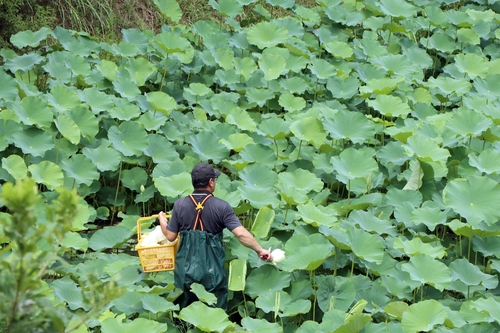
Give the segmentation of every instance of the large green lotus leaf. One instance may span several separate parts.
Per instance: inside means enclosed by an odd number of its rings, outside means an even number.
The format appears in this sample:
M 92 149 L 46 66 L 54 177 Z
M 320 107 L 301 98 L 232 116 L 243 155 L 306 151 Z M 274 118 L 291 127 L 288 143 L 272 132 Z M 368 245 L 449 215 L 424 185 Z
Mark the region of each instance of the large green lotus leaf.
M 102 144 L 95 148 L 91 148 L 87 147 L 83 148 L 82 153 L 91 160 L 93 163 L 101 172 L 106 171 L 114 171 L 118 169 L 121 159 L 121 155 L 116 149 L 110 148 L 103 144 Z
M 292 172 L 283 172 L 278 175 L 278 186 L 280 190 L 280 194 L 285 201 L 286 202 L 291 205 L 295 205 L 307 202 L 309 199 L 307 195 L 310 191 L 320 192 L 324 185 L 322 181 L 314 174 L 307 170 L 301 169 L 297 169 Z
M 178 58 L 181 63 L 188 64 L 192 62 L 194 54 L 194 49 L 190 42 L 176 33 L 172 32 L 163 32 L 155 36 L 154 43 L 159 46 L 161 50 L 165 52 L 167 55 L 174 54 Z
M 373 233 L 377 233 L 380 235 L 386 234 L 389 235 L 394 235 L 398 232 L 395 227 L 391 221 L 387 219 L 383 219 L 378 217 L 372 213 L 364 211 L 356 210 L 350 213 L 348 221 L 358 225 L 362 229 L 368 232 Z
M 447 34 L 438 30 L 429 38 L 422 38 L 420 42 L 422 43 L 426 43 L 430 49 L 434 49 L 446 53 L 451 53 L 459 49 L 458 45 L 452 37 Z
M 154 0 L 155 5 L 157 6 L 164 16 L 176 23 L 178 23 L 182 17 L 183 13 L 177 1 L 175 0 Z
M 280 105 L 281 106 L 286 110 L 290 112 L 294 112 L 303 110 L 306 106 L 306 101 L 301 97 L 297 97 L 290 93 L 283 93 L 285 94 L 281 94 L 278 101 Z
M 54 121 L 55 124 L 62 136 L 76 146 L 80 141 L 81 133 L 79 128 L 74 120 L 64 114 L 59 114 Z
M 154 320 L 150 320 L 143 318 L 137 318 L 130 321 L 124 321 L 115 317 L 110 317 L 101 322 L 101 333 L 131 333 L 144 332 L 157 333 L 166 332 L 168 328 L 168 325 Z
M 138 52 L 142 54 L 146 52 L 149 42 L 148 38 L 143 31 L 135 28 L 129 29 L 124 29 L 120 32 L 122 32 L 123 40 L 130 43 L 134 45 L 138 51 Z M 177 2 L 172 0 L 167 0 L 167 2 Z M 160 7 L 159 3 L 154 3 Z M 171 14 L 175 11 L 172 9 Z M 159 2 L 164 2 L 161 0 L 159 0 Z
M 324 313 L 334 309 L 343 311 L 347 311 L 355 300 L 356 294 L 356 289 L 352 282 L 347 278 L 330 276 L 323 277 L 317 291 L 317 297 L 318 305 Z
M 18 32 L 10 37 L 10 42 L 18 48 L 23 48 L 27 46 L 34 47 L 38 46 L 42 40 L 46 39 L 48 35 L 52 34 L 52 30 L 46 27 L 42 27 L 42 28 L 34 32 L 30 30 Z
M 109 115 L 113 118 L 115 118 L 119 120 L 131 120 L 140 116 L 141 114 L 141 110 L 138 106 L 134 104 L 124 103 L 118 103 L 121 105 L 118 105 L 108 110 Z
M 315 58 L 311 61 L 311 65 L 309 68 L 313 74 L 319 78 L 320 79 L 328 79 L 331 77 L 335 76 L 337 72 L 337 70 L 330 62 L 323 59 L 319 59 Z
M 12 108 L 21 121 L 26 125 L 35 125 L 42 128 L 51 127 L 53 120 L 53 112 L 51 108 L 41 99 L 38 97 L 28 96 L 23 98 L 19 104 L 15 103 Z
M 268 100 L 272 99 L 275 95 L 273 91 L 269 89 L 266 89 L 253 87 L 249 89 L 248 89 L 245 94 L 246 97 L 250 103 L 255 103 L 259 106 L 261 107 L 265 105 Z
M 125 98 L 131 101 L 136 100 L 141 94 L 141 92 L 136 84 L 129 78 L 121 77 L 117 77 L 112 83 L 115 90 L 118 93 L 124 98 Z
M 492 126 L 493 122 L 488 118 L 477 112 L 470 110 L 460 110 L 454 113 L 448 120 L 446 124 L 446 129 L 457 136 L 479 136 L 490 127 Z
M 405 186 L 404 185 L 403 190 L 415 190 L 415 191 L 420 189 L 422 185 L 422 180 L 424 176 L 424 171 L 421 166 L 420 162 L 417 160 L 412 160 L 410 163 L 411 176 L 407 177 L 407 182 Z
M 500 174 L 500 153 L 494 150 L 488 149 L 483 151 L 478 155 L 473 153 L 469 154 L 469 164 L 477 168 L 481 172 L 488 174 Z
M 257 319 L 249 317 L 246 317 L 241 320 L 241 326 L 249 332 L 273 333 L 279 333 L 283 331 L 282 327 L 277 323 L 271 323 L 264 319 Z
M 498 245 L 499 238 L 495 236 L 489 237 L 485 237 L 473 236 L 472 239 L 472 243 L 474 247 L 475 250 L 480 252 L 485 256 L 494 256 L 498 258 L 500 258 L 500 248 L 496 245 Z
M 293 122 L 290 126 L 291 131 L 299 140 L 308 142 L 317 148 L 321 147 L 322 145 L 326 143 L 326 132 L 321 121 L 315 117 L 303 117 Z
M 134 167 L 134 168 L 122 171 L 122 175 L 121 179 L 123 186 L 133 191 L 140 192 L 141 185 L 145 186 L 147 182 L 148 178 L 146 171 L 142 168 L 138 167 Z
M 268 47 L 272 47 L 284 42 L 288 37 L 288 31 L 284 28 L 279 28 L 277 24 L 273 22 L 261 22 L 248 29 L 247 35 L 247 39 L 249 43 L 255 45 L 260 48 L 263 49 Z
M 25 163 L 23 158 L 18 155 L 13 155 L 6 157 L 2 158 L 2 168 L 8 172 L 15 180 L 20 180 L 26 178 L 28 169 Z
M 255 70 L 259 69 L 258 68 L 255 62 L 252 58 L 248 57 L 245 57 L 241 58 L 234 58 L 234 65 L 235 73 L 244 77 L 245 80 L 247 80 L 251 77 Z
M 47 95 L 47 99 L 52 105 L 56 110 L 62 111 L 66 111 L 71 109 L 76 106 L 77 106 L 81 103 L 78 95 L 75 90 L 69 88 L 64 85 L 57 85 L 51 89 L 50 93 Z
M 275 212 L 272 208 L 267 207 L 263 207 L 259 209 L 259 210 L 256 216 L 253 224 L 251 230 L 254 235 L 262 239 L 268 238 L 267 237 L 271 228 L 272 223 L 274 222 Z
M 368 100 L 368 105 L 381 113 L 382 115 L 390 117 L 400 117 L 405 119 L 411 111 L 410 107 L 406 102 L 402 101 L 400 97 L 388 95 L 377 95 L 376 100 Z
M 204 161 L 209 160 L 213 160 L 214 163 L 219 164 L 222 159 L 227 157 L 230 151 L 223 145 L 219 144 L 220 137 L 216 133 L 209 131 L 203 131 L 203 132 L 187 137 L 186 140 L 188 142 L 192 145 L 193 152 L 197 154 L 200 160 Z
M 229 268 L 228 289 L 234 291 L 244 291 L 246 283 L 247 265 L 247 261 L 240 259 L 234 259 L 229 262 Z
M 227 140 L 225 139 L 221 139 L 221 143 L 225 145 L 228 149 L 233 150 L 239 153 L 240 152 L 249 144 L 253 144 L 254 142 L 253 138 L 248 135 L 245 133 L 236 133 L 228 136 Z
M 16 84 L 16 80 L 9 75 L 3 71 L 0 71 L 0 100 L 2 99 L 9 102 L 13 102 L 18 96 L 18 90 Z
M 89 76 L 91 74 L 91 70 L 89 62 L 84 58 L 74 54 L 68 54 L 68 55 L 65 60 L 65 65 L 72 73 L 74 77 L 80 76 L 85 78 Z
M 482 56 L 472 53 L 466 54 L 457 54 L 455 57 L 455 64 L 457 68 L 460 72 L 468 75 L 471 80 L 473 80 L 478 77 L 485 78 L 488 74 L 488 64 L 486 58 Z M 465 30 L 474 31 L 470 29 L 459 29 L 459 32 Z M 479 41 L 479 37 L 477 40 Z M 460 40 L 460 33 L 459 38 Z
M 409 259 L 410 261 L 401 265 L 402 270 L 409 273 L 412 280 L 420 283 L 421 285 L 428 284 L 441 291 L 449 286 L 452 280 L 450 269 L 444 263 L 440 262 L 425 254 L 419 254 Z
M 443 199 L 444 203 L 466 219 L 472 226 L 477 226 L 482 220 L 488 225 L 492 225 L 497 222 L 500 217 L 500 211 L 496 208 L 496 204 L 500 198 L 500 185 L 495 181 L 486 177 L 473 176 L 467 179 L 456 179 L 449 182 L 443 190 Z
M 162 195 L 173 198 L 177 198 L 181 196 L 188 195 L 192 190 L 191 180 L 191 176 L 188 172 L 184 172 L 176 175 L 172 175 L 168 177 L 162 177 L 154 178 L 154 185 Z
M 286 258 L 282 263 L 282 269 L 289 272 L 296 270 L 313 270 L 321 266 L 326 259 L 331 256 L 332 252 L 334 249 L 333 245 L 321 234 L 313 234 L 309 236 L 302 234 L 295 234 L 286 242 L 285 247 Z
M 138 86 L 143 86 L 148 78 L 157 71 L 156 67 L 150 62 L 144 58 L 132 58 L 125 64 L 124 68 L 128 71 L 133 82 Z
M 109 95 L 99 90 L 95 87 L 91 87 L 77 92 L 82 100 L 90 106 L 94 114 L 98 114 L 99 112 L 111 109 L 114 105 L 114 99 Z
M 161 91 L 153 91 L 147 95 L 147 100 L 156 111 L 163 113 L 168 116 L 171 111 L 177 110 L 177 102 L 169 95 Z
M 306 79 L 302 77 L 296 76 L 293 77 L 280 79 L 280 84 L 282 88 L 286 91 L 288 91 L 291 93 L 296 93 L 301 94 L 305 92 L 306 90 L 310 88 L 310 85 Z
M 217 303 L 217 297 L 213 294 L 209 292 L 207 292 L 205 288 L 202 284 L 197 283 L 193 283 L 192 282 L 190 291 L 194 293 L 196 295 L 199 300 L 209 305 L 213 305 Z
M 113 144 L 113 148 L 119 151 L 125 156 L 141 156 L 149 144 L 148 140 L 148 136 L 145 130 L 138 123 L 130 121 L 126 121 L 121 123 L 118 127 L 113 126 L 109 129 L 108 134 L 109 141 Z
M 447 218 L 447 213 L 441 210 L 441 208 L 436 205 L 428 205 L 424 206 L 415 208 L 411 214 L 411 222 L 417 225 L 420 224 L 425 224 L 429 230 L 433 232 L 437 226 L 441 225 L 445 225 Z
M 33 68 L 34 66 L 39 64 L 45 61 L 45 57 L 40 56 L 39 54 L 33 53 L 27 53 L 5 61 L 4 68 L 10 70 L 13 74 L 19 71 L 26 72 Z
M 118 67 L 114 62 L 104 59 L 102 59 L 96 66 L 96 67 L 106 79 L 113 82 L 117 79 Z
M 336 40 L 333 40 L 323 45 L 327 52 L 328 51 L 334 58 L 343 59 L 348 59 L 353 57 L 353 51 L 349 44 L 345 42 Z
M 243 150 L 240 154 L 241 159 L 246 162 L 253 162 L 262 164 L 268 166 L 274 167 L 279 163 L 276 153 L 271 147 L 260 144 L 248 144 Z
M 378 264 L 382 263 L 384 252 L 384 245 L 379 237 L 371 234 L 363 230 L 353 227 L 347 230 L 347 235 L 351 245 L 351 249 L 355 256 L 365 261 L 369 262 L 373 262 Z
M 228 316 L 223 309 L 217 308 L 212 308 L 200 302 L 194 302 L 179 312 L 178 317 L 179 318 L 193 325 L 200 330 L 204 332 L 221 332 L 227 329 L 235 326 L 235 324 L 228 320 Z
M 446 162 L 451 153 L 446 149 L 440 147 L 436 141 L 430 138 L 418 135 L 414 135 L 409 137 L 405 146 L 406 150 L 408 151 L 408 155 L 416 155 L 420 162 L 436 162 L 442 165 L 446 165 Z
M 390 74 L 406 77 L 413 77 L 414 73 L 418 71 L 418 69 L 414 67 L 412 61 L 405 55 L 394 55 L 390 54 L 383 56 L 379 57 L 375 57 L 372 61 L 373 64 L 379 66 L 384 69 Z
M 441 303 L 435 300 L 425 300 L 411 305 L 402 315 L 402 328 L 405 333 L 410 333 L 427 332 L 432 331 L 435 326 L 444 324 L 444 323 L 448 316 Z
M 348 77 L 344 79 L 337 77 L 330 77 L 327 82 L 327 87 L 330 92 L 334 98 L 345 99 L 349 99 L 357 94 L 360 87 L 360 83 L 358 79 L 354 77 Z
M 443 258 L 446 253 L 445 249 L 442 245 L 438 244 L 435 246 L 429 243 L 424 243 L 420 238 L 416 237 L 408 241 L 405 236 L 400 236 L 395 239 L 393 243 L 393 247 L 403 252 L 409 257 L 415 256 L 419 254 L 424 254 L 429 256 L 435 259 L 439 258 L 439 259 Z
M 294 6 L 295 2 L 294 0 L 266 0 L 266 4 L 267 3 L 273 6 L 278 6 L 285 9 L 291 8 Z
M 481 237 L 500 236 L 500 231 L 498 222 L 492 225 L 488 225 L 483 222 L 475 226 L 474 226 L 469 223 L 464 223 L 458 220 L 459 219 L 455 219 L 450 222 L 446 224 L 456 235 L 464 236 L 468 238 L 472 238 L 474 236 Z
M 290 135 L 290 123 L 280 118 L 274 117 L 273 118 L 269 118 L 261 121 L 258 125 L 258 129 L 262 132 L 268 137 L 274 140 L 278 140 L 286 137 Z
M 362 23 L 364 19 L 364 15 L 358 11 L 354 11 L 349 8 L 349 9 L 344 6 L 337 6 L 342 1 L 332 0 L 327 1 L 321 1 L 322 5 L 326 6 L 325 10 L 325 14 L 332 20 L 337 23 L 341 23 L 347 26 L 356 26 Z
M 157 294 L 145 294 L 141 296 L 141 301 L 145 310 L 149 311 L 155 314 L 162 313 L 175 310 L 179 310 L 179 305 L 175 305 L 171 302 L 166 299 L 162 296 Z
M 56 296 L 61 300 L 67 303 L 70 310 L 83 309 L 87 311 L 90 309 L 90 305 L 84 301 L 83 292 L 81 288 L 69 277 L 65 277 L 53 281 L 50 285 Z
M 299 204 L 297 207 L 297 217 L 300 217 L 305 222 L 314 226 L 318 228 L 322 225 L 329 226 L 333 226 L 337 221 L 336 215 L 336 211 L 330 207 L 318 206 L 311 202 L 307 202 L 306 204 Z
M 408 159 L 409 157 L 405 154 L 405 150 L 402 143 L 398 141 L 391 141 L 384 146 L 379 149 L 376 154 L 377 159 L 381 162 L 381 164 L 385 166 L 389 166 L 390 164 L 394 164 L 400 166 L 404 164 Z
M 470 91 L 472 86 L 469 80 L 463 79 L 456 79 L 449 77 L 440 76 L 437 78 L 432 78 L 434 77 L 429 78 L 428 83 L 429 87 L 435 89 L 436 93 L 440 94 L 444 96 L 450 95 L 454 93 L 458 96 L 462 96 Z
M 245 187 L 256 188 L 269 188 L 274 187 L 278 180 L 278 174 L 270 168 L 264 165 L 257 163 L 248 166 L 241 171 L 238 176 L 244 183 Z
M 461 258 L 462 259 L 457 259 L 451 262 L 449 266 L 453 280 L 457 280 L 463 283 L 468 286 L 477 286 L 483 284 L 484 286 L 484 281 L 488 280 L 494 276 L 483 273 L 477 266 L 470 263 L 467 259 Z M 495 276 L 496 284 L 498 284 L 498 278 Z M 492 288 L 496 288 L 495 284 Z
M 375 127 L 372 122 L 367 119 L 364 115 L 358 112 L 346 111 L 339 111 L 332 116 L 333 117 L 326 118 L 323 124 L 326 130 L 329 131 L 333 138 L 339 140 L 343 139 L 352 141 L 354 143 L 362 143 L 369 139 L 373 138 L 375 131 Z
M 109 249 L 116 248 L 122 245 L 129 240 L 132 235 L 132 231 L 122 226 L 110 226 L 99 229 L 90 237 L 89 242 L 89 247 L 95 251 L 99 252 L 103 250 Z
M 96 165 L 90 159 L 85 156 L 81 154 L 74 154 L 70 159 L 66 159 L 61 162 L 61 167 L 65 172 L 67 176 L 74 180 L 76 184 L 84 184 L 90 186 L 94 181 L 99 179 L 100 174 L 98 173 Z
M 258 61 L 259 67 L 264 73 L 264 78 L 268 81 L 270 81 L 278 78 L 281 74 L 285 73 L 287 69 L 285 59 L 281 55 L 265 53 Z
M 353 148 L 347 148 L 338 156 L 334 156 L 331 158 L 331 162 L 334 168 L 338 173 L 337 178 L 345 184 L 350 180 L 358 178 L 368 178 L 371 173 L 378 170 L 378 166 L 376 162 L 373 158 L 373 151 L 370 149 L 362 149 L 358 150 Z
M 395 318 L 400 321 L 402 320 L 402 317 L 405 311 L 408 309 L 409 305 L 406 303 L 402 301 L 395 301 L 388 304 L 384 307 L 384 312 L 390 316 L 389 318 Z
M 234 107 L 226 117 L 226 122 L 229 124 L 236 125 L 239 130 L 252 132 L 256 130 L 257 124 L 252 118 L 247 111 L 239 107 Z
M 471 301 L 470 306 L 477 311 L 488 315 L 489 317 L 487 321 L 491 321 L 500 322 L 500 303 L 497 298 L 492 296 L 487 296 L 489 297 L 480 298 L 476 300 Z
M 498 80 L 500 80 L 500 74 L 490 74 L 484 78 L 477 78 L 474 81 L 474 87 L 477 91 L 479 95 L 487 98 L 493 101 L 498 100 L 498 96 L 500 95 L 500 87 L 498 87 Z
M 82 105 L 76 107 L 72 109 L 68 115 L 75 123 L 78 127 L 79 131 L 80 131 L 82 136 L 84 136 L 88 140 L 94 138 L 97 134 L 99 130 L 99 123 L 97 119 L 93 114 L 88 108 Z
M 152 158 L 154 163 L 159 164 L 171 163 L 173 161 L 179 158 L 179 155 L 175 149 L 174 145 L 167 139 L 163 136 L 158 134 L 149 134 L 149 147 L 143 152 L 148 156 Z
M 220 13 L 226 16 L 233 18 L 238 15 L 240 15 L 243 11 L 243 6 L 239 1 L 227 0 L 218 0 L 217 2 L 214 0 L 208 0 L 208 4 L 212 6 L 212 8 L 216 10 Z
M 405 0 L 381 0 L 379 8 L 381 9 L 383 13 L 392 17 L 399 18 L 408 18 L 416 15 L 419 10 L 419 8 L 411 4 Z
M 66 233 L 62 241 L 61 242 L 61 246 L 65 247 L 66 248 L 71 248 L 76 250 L 85 252 L 88 248 L 88 239 L 81 236 L 80 233 L 71 231 Z
M 29 172 L 30 171 L 31 175 L 36 182 L 47 186 L 47 189 L 54 190 L 64 184 L 64 177 L 62 171 L 60 167 L 54 163 L 49 161 L 43 161 L 38 164 L 33 164 L 28 167 Z
M 309 27 L 313 27 L 319 25 L 321 22 L 321 18 L 318 12 L 314 9 L 309 8 L 304 6 L 297 6 L 293 9 L 297 17 L 301 19 L 303 23 L 304 24 Z
M 247 278 L 245 292 L 253 298 L 255 298 L 260 295 L 263 295 L 267 293 L 272 293 L 286 289 L 290 286 L 291 276 L 289 273 L 281 271 L 277 268 L 271 264 L 266 264 L 253 270 L 252 270 Z
M 241 195 L 241 198 L 248 201 L 253 208 L 259 209 L 269 206 L 272 208 L 277 208 L 281 203 L 278 197 L 275 189 L 270 187 L 260 188 L 250 187 L 243 184 L 238 185 L 238 191 Z

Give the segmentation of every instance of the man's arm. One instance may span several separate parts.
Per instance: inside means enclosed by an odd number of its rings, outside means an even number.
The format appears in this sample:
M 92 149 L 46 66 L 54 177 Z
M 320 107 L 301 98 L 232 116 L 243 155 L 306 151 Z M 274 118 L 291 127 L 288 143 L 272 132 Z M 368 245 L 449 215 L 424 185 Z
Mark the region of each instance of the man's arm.
M 232 230 L 232 233 L 237 237 L 241 244 L 255 251 L 261 259 L 268 261 L 272 261 L 272 257 L 270 251 L 262 248 L 259 244 L 255 239 L 251 233 L 242 226 L 239 226 Z
M 173 232 L 167 229 L 167 225 L 168 221 L 166 217 L 165 218 L 166 214 L 163 211 L 159 213 L 158 217 L 161 228 L 162 233 L 164 234 L 168 241 L 172 242 L 173 241 L 177 238 L 178 233 L 177 232 Z

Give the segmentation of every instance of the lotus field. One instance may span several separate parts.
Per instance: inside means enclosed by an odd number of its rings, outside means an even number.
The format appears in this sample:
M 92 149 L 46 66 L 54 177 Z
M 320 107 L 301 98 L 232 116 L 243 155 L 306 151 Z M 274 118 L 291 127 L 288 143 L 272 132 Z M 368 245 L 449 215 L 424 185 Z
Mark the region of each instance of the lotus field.
M 498 279 L 500 268 L 500 0 L 319 0 L 311 7 L 287 0 L 208 0 L 224 24 L 200 20 L 189 27 L 178 23 L 183 13 L 175 0 L 155 0 L 156 6 L 172 23 L 159 32 L 125 29 L 118 45 L 98 41 L 86 33 L 58 28 L 19 32 L 10 41 L 23 52 L 0 50 L 0 134 L 2 191 L 0 221 L 0 331 L 5 332 L 227 332 L 371 333 L 462 332 L 487 333 L 500 331 L 500 301 Z M 212 307 L 215 297 L 198 284 L 191 287 L 201 300 L 181 310 L 174 302 L 180 292 L 174 288 L 172 272 L 143 273 L 135 247 L 138 218 L 171 210 L 173 201 L 192 192 L 190 170 L 200 161 L 208 161 L 223 171 L 215 195 L 229 202 L 243 222 L 266 248 L 285 250 L 286 260 L 276 265 L 259 260 L 254 252 L 244 247 L 226 230 L 224 235 L 230 294 L 228 313 Z M 152 230 L 158 223 L 153 218 L 140 225 L 143 230 Z M 251 7 L 253 16 L 241 14 Z

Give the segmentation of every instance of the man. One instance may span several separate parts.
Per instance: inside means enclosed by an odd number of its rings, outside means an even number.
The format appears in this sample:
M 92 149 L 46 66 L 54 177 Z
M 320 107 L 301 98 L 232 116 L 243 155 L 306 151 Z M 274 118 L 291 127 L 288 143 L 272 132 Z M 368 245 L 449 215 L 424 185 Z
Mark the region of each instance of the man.
M 224 228 L 228 228 L 238 239 L 245 246 L 254 250 L 262 260 L 273 261 L 270 251 L 262 248 L 252 235 L 244 228 L 228 202 L 213 196 L 220 171 L 203 162 L 193 168 L 191 175 L 194 192 L 189 196 L 181 198 L 174 203 L 171 220 L 167 221 L 163 212 L 158 215 L 162 231 L 169 241 L 175 241 L 179 232 L 181 234 L 174 273 L 176 287 L 183 289 L 184 293 L 180 302 L 181 309 L 197 300 L 196 296 L 189 291 L 192 283 L 201 283 L 207 291 L 213 293 L 217 298 L 217 307 L 227 310 L 227 295 L 228 291 L 227 278 L 224 269 L 225 253 L 222 242 Z

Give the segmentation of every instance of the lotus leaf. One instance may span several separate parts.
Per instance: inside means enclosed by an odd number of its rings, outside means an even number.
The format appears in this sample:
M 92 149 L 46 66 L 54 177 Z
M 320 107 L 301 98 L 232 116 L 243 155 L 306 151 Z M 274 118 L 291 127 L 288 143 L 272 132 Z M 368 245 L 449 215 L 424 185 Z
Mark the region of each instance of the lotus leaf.
M 415 333 L 423 331 L 428 332 L 438 325 L 442 325 L 447 318 L 447 314 L 444 310 L 442 304 L 435 300 L 426 300 L 412 305 L 403 313 L 402 322 L 402 327 L 405 333 Z

